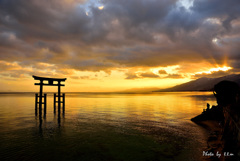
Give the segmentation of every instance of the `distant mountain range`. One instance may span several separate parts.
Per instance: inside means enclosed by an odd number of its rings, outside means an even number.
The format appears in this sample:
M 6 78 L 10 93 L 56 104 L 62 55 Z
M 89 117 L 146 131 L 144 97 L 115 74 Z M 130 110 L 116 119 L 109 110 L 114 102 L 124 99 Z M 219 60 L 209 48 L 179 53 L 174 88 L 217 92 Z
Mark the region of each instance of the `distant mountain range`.
M 233 75 L 229 75 L 221 77 L 215 78 L 211 78 L 203 77 L 196 80 L 191 81 L 180 85 L 175 86 L 170 88 L 153 91 L 156 92 L 166 92 L 183 91 L 209 91 L 213 90 L 215 84 L 219 83 L 221 81 L 226 80 L 233 81 L 239 84 L 240 87 L 240 74 L 231 74 Z

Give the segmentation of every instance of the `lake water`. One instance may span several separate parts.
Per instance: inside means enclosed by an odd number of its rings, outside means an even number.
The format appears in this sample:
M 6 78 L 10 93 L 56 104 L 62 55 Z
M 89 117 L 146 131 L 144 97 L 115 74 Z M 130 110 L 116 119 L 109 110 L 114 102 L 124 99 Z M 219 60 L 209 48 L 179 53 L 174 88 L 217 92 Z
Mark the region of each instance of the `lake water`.
M 53 113 L 53 95 L 48 93 L 47 102 L 47 112 L 46 117 L 35 116 L 35 94 L 0 94 L 0 160 L 59 160 L 120 160 L 135 160 L 139 161 L 144 160 L 179 161 L 177 160 L 192 161 L 198 161 L 202 160 L 202 151 L 207 149 L 207 131 L 201 127 L 190 121 L 191 118 L 201 113 L 208 103 L 215 106 L 216 102 L 211 92 L 173 92 L 169 93 L 137 94 L 107 94 L 75 93 L 67 93 L 66 97 L 65 114 Z

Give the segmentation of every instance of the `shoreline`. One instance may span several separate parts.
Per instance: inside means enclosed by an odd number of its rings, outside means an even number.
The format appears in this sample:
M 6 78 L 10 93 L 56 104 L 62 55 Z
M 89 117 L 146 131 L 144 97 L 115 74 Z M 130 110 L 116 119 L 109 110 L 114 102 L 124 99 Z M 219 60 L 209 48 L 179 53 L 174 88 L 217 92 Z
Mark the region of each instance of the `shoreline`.
M 221 132 L 222 134 L 222 128 L 217 121 L 211 120 L 205 120 L 207 121 L 202 121 L 197 123 L 195 122 L 197 124 L 207 130 L 208 134 L 206 142 L 207 142 L 207 147 L 208 148 L 204 149 L 202 156 L 203 154 L 204 161 L 212 161 L 217 160 L 222 161 L 223 159 L 223 149 L 222 144 L 223 144 L 221 139 L 222 137 Z M 220 157 L 219 154 L 222 154 Z

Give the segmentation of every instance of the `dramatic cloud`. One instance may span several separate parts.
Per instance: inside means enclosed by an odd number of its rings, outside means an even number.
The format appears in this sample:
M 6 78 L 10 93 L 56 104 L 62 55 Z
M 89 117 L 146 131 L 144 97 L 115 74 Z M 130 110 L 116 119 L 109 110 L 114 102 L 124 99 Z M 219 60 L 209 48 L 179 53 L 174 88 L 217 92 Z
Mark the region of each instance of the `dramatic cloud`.
M 159 76 L 153 73 L 148 72 L 146 73 L 141 73 L 140 76 L 146 78 L 159 78 Z
M 221 77 L 226 75 L 233 74 L 231 72 L 227 71 L 216 71 L 209 74 L 207 73 L 198 74 L 194 74 L 193 77 L 193 78 L 197 79 L 195 78 L 208 77 L 208 78 Z
M 176 79 L 183 78 L 183 76 L 179 74 L 170 74 L 167 76 L 163 78 L 172 78 Z
M 137 73 L 126 73 L 126 76 L 128 76 L 124 79 L 136 79 L 141 78 L 135 74 Z
M 168 73 L 164 70 L 159 70 L 158 73 L 161 74 L 166 74 Z
M 142 72 L 134 71 L 125 73 L 126 79 L 155 78 L 180 78 L 192 72 L 196 73 L 203 63 L 208 64 L 207 68 L 213 68 L 217 66 L 231 66 L 233 73 L 239 72 L 240 56 L 240 2 L 237 0 L 193 0 L 188 2 L 180 0 L 101 0 L 97 1 L 89 0 L 0 0 L 0 74 L 3 78 L 7 73 L 11 77 L 26 76 L 33 73 L 37 73 L 48 76 L 53 75 L 65 75 L 75 79 L 94 79 L 88 75 L 76 75 L 76 72 L 99 72 L 103 71 L 108 74 L 115 70 L 123 69 L 127 72 L 129 68 L 145 68 Z M 179 65 L 178 73 L 170 73 L 164 70 L 158 70 L 158 73 L 149 73 L 151 68 L 169 67 L 169 66 Z M 195 64 L 196 68 L 192 69 L 188 64 Z M 22 74 L 18 74 L 20 69 Z M 198 77 L 202 75 L 194 75 Z

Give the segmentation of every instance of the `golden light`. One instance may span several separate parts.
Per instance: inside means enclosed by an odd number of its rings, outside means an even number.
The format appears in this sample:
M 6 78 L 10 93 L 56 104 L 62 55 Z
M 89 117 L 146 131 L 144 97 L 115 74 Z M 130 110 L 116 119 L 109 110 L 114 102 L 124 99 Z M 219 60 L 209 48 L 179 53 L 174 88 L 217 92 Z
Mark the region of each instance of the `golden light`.
M 212 41 L 213 43 L 217 43 L 218 39 L 217 38 L 213 38 Z
M 157 75 L 159 75 L 159 70 L 165 70 L 168 74 L 172 74 L 177 73 L 177 69 L 181 66 L 177 65 L 175 65 L 173 66 L 162 67 L 152 68 L 150 70 L 151 72 Z
M 104 9 L 104 6 L 99 6 L 98 9 L 100 10 Z
M 204 21 L 207 22 L 214 24 L 220 25 L 221 23 L 220 19 L 216 18 L 208 18 Z
M 222 67 L 212 68 L 207 71 L 205 71 L 194 73 L 197 74 L 201 74 L 205 73 L 206 74 L 210 74 L 214 72 L 223 71 L 227 71 L 233 68 L 231 67 L 224 66 Z

